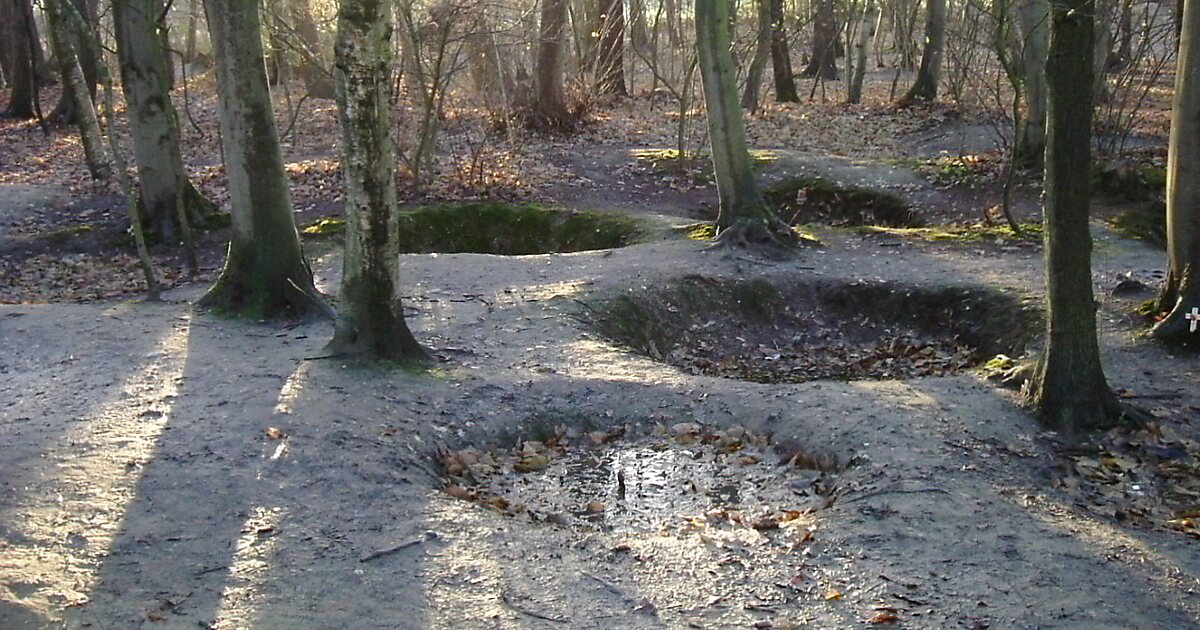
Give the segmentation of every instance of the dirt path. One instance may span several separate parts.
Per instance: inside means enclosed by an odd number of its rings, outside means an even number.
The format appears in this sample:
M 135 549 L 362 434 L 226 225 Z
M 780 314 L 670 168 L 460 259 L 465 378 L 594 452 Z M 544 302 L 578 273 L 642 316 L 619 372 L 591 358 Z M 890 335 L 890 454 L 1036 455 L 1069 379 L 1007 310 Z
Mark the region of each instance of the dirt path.
M 324 322 L 286 327 L 220 320 L 190 309 L 199 286 L 174 291 L 168 304 L 111 303 L 0 307 L 0 588 L 0 627 L 358 628 L 863 627 L 880 612 L 897 615 L 899 628 L 1192 627 L 1200 621 L 1200 554 L 1183 535 L 1125 525 L 1086 508 L 1075 493 L 1050 487 L 1058 460 L 1036 424 L 1014 406 L 1012 396 L 970 374 L 905 381 L 818 382 L 771 386 L 690 375 L 609 346 L 575 320 L 578 298 L 662 283 L 681 274 L 893 280 L 924 284 L 983 283 L 1028 293 L 1041 285 L 1037 251 L 901 243 L 830 231 L 826 247 L 785 263 L 730 257 L 676 240 L 613 251 L 509 258 L 475 255 L 405 256 L 403 271 L 416 331 L 447 362 L 429 375 L 315 361 L 331 331 Z M 626 422 L 641 428 L 681 422 L 750 427 L 846 464 L 838 502 L 811 515 L 812 538 L 773 556 L 754 537 L 736 544 L 681 530 L 617 534 L 516 520 L 441 493 L 430 455 L 435 445 L 506 443 L 548 424 L 603 426 Z M 1175 392 L 1160 410 L 1175 430 L 1195 437 L 1200 390 L 1194 359 L 1178 359 L 1133 338 L 1123 313 L 1130 304 L 1106 298 L 1101 319 L 1111 380 L 1135 392 Z M 1097 284 L 1107 289 L 1126 271 L 1161 267 L 1161 253 L 1106 236 L 1096 253 Z M 316 264 L 325 290 L 337 285 L 338 259 L 329 255 Z

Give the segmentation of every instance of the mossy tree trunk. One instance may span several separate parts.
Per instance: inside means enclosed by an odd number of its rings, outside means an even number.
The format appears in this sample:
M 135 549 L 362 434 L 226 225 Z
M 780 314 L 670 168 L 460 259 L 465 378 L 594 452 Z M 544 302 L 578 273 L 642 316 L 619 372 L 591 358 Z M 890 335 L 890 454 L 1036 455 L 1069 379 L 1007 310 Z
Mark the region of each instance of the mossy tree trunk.
M 747 72 L 745 87 L 742 95 L 741 104 L 742 108 L 752 113 L 757 111 L 759 103 L 759 92 L 765 70 L 771 54 L 771 39 L 772 35 L 769 0 L 754 0 L 757 18 L 757 27 L 754 54 Z
M 1045 425 L 1069 435 L 1075 432 L 1107 426 L 1120 415 L 1120 407 L 1103 374 L 1097 338 L 1096 309 L 1092 286 L 1089 220 L 1092 103 L 1091 99 L 1093 35 L 1092 0 L 1052 0 L 1051 39 L 1047 68 L 1049 100 L 1045 185 L 1045 248 L 1048 309 L 1046 340 L 1032 378 L 1026 384 L 1025 398 L 1033 405 Z
M 825 80 L 835 80 L 839 77 L 836 62 L 837 52 L 838 26 L 834 13 L 835 9 L 834 0 L 816 0 L 816 13 L 814 18 L 812 55 L 808 65 L 801 74 L 806 77 L 818 77 Z
M 60 3 L 70 0 L 46 0 L 46 14 L 51 46 L 58 64 L 64 93 L 72 99 L 73 118 L 79 130 L 87 167 L 94 180 L 106 180 L 111 174 L 111 167 L 104 148 L 104 141 L 91 95 L 78 58 L 67 18 Z
M 568 8 L 568 0 L 541 0 L 541 11 L 540 35 L 537 52 L 535 75 L 535 88 L 532 127 L 543 129 L 566 129 L 572 126 L 571 118 L 566 108 L 563 95 L 562 74 L 562 52 Z
M 1016 134 L 1017 143 L 1014 149 L 1014 162 L 1028 167 L 1041 168 L 1045 154 L 1047 90 L 1046 79 L 1046 64 L 1049 42 L 1049 0 L 1019 0 L 1018 10 L 1022 42 L 1023 96 L 1025 110 L 1021 118 L 1021 127 Z
M 785 20 L 784 4 L 783 0 L 765 0 L 769 2 L 772 34 L 771 39 L 771 51 L 772 65 L 775 93 L 776 102 L 798 102 L 799 98 L 791 65 L 790 51 Z
M 85 87 L 90 99 L 96 100 L 96 61 L 90 51 L 90 47 L 81 45 L 83 36 L 96 36 L 93 34 L 87 35 L 76 33 L 70 28 L 66 28 L 62 36 L 69 44 L 76 58 L 76 62 L 79 66 Z M 64 83 L 58 103 L 47 117 L 48 121 L 60 124 L 76 124 L 76 100 L 69 86 Z M 83 0 L 72 0 L 77 13 L 83 17 L 89 29 L 97 22 L 93 3 Z M 50 30 L 48 2 L 42 1 L 43 7 L 47 20 L 48 31 Z M 56 56 L 58 52 L 54 50 L 53 33 L 48 33 L 50 37 L 51 49 Z M 60 66 L 61 74 L 61 62 L 56 61 Z
M 903 105 L 911 104 L 915 100 L 933 101 L 937 96 L 944 50 L 947 12 L 947 0 L 926 0 L 927 17 L 925 31 L 925 41 L 917 76 L 913 84 L 899 102 Z
M 744 123 L 738 101 L 730 39 L 729 0 L 696 0 L 695 15 L 697 34 L 697 50 L 709 131 L 713 164 L 719 198 L 719 212 L 717 221 L 718 239 L 721 243 L 734 246 L 791 244 L 795 242 L 795 235 L 788 226 L 778 219 L 764 200 L 757 186 L 747 145 Z
M 169 240 L 186 232 L 183 222 L 199 223 L 214 209 L 212 204 L 201 196 L 188 180 L 181 155 L 178 116 L 169 96 L 168 81 L 170 73 L 157 20 L 162 8 L 156 0 L 113 0 L 113 13 L 123 89 L 126 101 L 139 182 L 139 204 L 145 230 Z
M 1193 308 L 1200 307 L 1200 0 L 1189 0 L 1185 3 L 1175 84 L 1167 175 L 1168 273 L 1159 297 L 1160 311 L 1167 315 L 1152 330 L 1154 337 L 1164 340 L 1200 342 L 1200 330 L 1189 332 L 1191 322 L 1185 317 Z
M 628 96 L 625 79 L 624 66 L 625 30 L 624 9 L 623 0 L 600 0 L 602 9 L 599 43 L 599 61 L 597 71 L 597 87 L 600 94 L 623 96 Z
M 861 102 L 864 81 L 865 77 L 869 45 L 875 34 L 875 30 L 878 20 L 879 10 L 875 0 L 866 0 L 866 4 L 863 10 L 862 18 L 854 47 L 854 64 L 849 81 L 848 94 L 848 102 L 854 104 Z
M 219 100 L 218 109 L 228 187 L 232 206 L 233 232 L 224 270 L 200 304 L 225 313 L 261 318 L 298 317 L 313 313 L 332 314 L 314 287 L 311 270 L 304 258 L 295 224 L 264 65 L 258 3 L 253 0 L 204 0 L 213 46 Z
M 389 70 L 391 62 L 391 0 L 343 0 L 339 3 L 335 74 L 343 140 L 342 167 L 345 182 L 347 225 L 340 312 L 336 320 L 334 337 L 328 348 L 335 354 L 383 359 L 426 358 L 426 354 L 407 327 L 398 291 L 399 238 L 393 145 L 389 133 Z

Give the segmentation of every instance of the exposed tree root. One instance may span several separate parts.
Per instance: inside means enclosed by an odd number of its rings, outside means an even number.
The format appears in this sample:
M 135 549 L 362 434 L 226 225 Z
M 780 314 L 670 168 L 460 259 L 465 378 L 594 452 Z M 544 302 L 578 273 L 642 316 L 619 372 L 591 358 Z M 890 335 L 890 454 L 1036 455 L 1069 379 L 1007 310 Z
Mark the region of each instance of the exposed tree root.
M 720 228 L 714 241 L 715 247 L 726 248 L 744 248 L 777 255 L 782 255 L 793 251 L 799 239 L 796 233 L 785 223 L 773 217 L 739 218 L 726 228 Z
M 369 334 L 349 315 L 344 313 L 339 315 L 333 339 L 326 345 L 325 350 L 330 357 L 378 360 L 391 360 L 417 364 L 426 364 L 433 361 L 432 355 L 414 339 L 406 324 L 402 321 L 394 324 L 395 330 L 382 334 Z
M 1200 347 L 1200 328 L 1191 333 L 1191 321 L 1186 317 L 1191 310 L 1191 304 L 1200 304 L 1200 299 L 1192 301 L 1186 300 L 1178 300 L 1163 319 L 1155 324 L 1150 332 L 1152 338 L 1165 343 L 1193 347 Z
M 277 281 L 268 280 L 261 275 L 241 271 L 231 247 L 230 259 L 216 284 L 198 301 L 198 306 L 209 309 L 221 314 L 266 319 L 305 319 L 314 316 L 332 318 L 336 317 L 336 312 L 313 286 L 311 272 L 304 268 L 286 275 Z

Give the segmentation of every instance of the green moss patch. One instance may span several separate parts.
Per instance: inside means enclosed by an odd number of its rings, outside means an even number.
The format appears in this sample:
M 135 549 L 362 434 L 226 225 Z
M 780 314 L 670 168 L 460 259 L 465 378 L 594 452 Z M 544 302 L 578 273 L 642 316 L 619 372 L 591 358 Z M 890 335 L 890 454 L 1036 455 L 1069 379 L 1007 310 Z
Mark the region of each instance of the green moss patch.
M 852 229 L 860 234 L 880 235 L 934 242 L 970 243 L 977 242 L 1015 242 L 1040 243 L 1043 238 L 1043 226 L 1038 223 L 1020 223 L 1021 235 L 1016 234 L 1008 225 L 951 225 L 913 228 L 878 226 L 856 226 Z
M 781 218 L 793 225 L 816 223 L 834 226 L 876 225 L 894 227 L 921 227 L 925 223 L 903 198 L 888 192 L 856 186 L 842 186 L 820 178 L 800 177 L 783 181 L 764 191 L 764 197 L 768 203 L 775 207 Z
M 512 205 L 487 202 L 418 207 L 402 211 L 399 217 L 400 249 L 402 253 L 475 253 L 505 255 L 522 255 L 577 252 L 621 247 L 636 243 L 644 234 L 643 225 L 635 219 L 622 215 L 594 212 L 586 212 L 535 205 Z M 346 221 L 341 218 L 325 218 L 301 226 L 300 231 L 305 237 L 316 238 L 344 234 Z
M 94 232 L 95 228 L 89 224 L 82 224 L 80 225 L 68 226 L 43 233 L 41 237 L 50 242 L 58 244 L 65 243 L 79 236 Z
M 642 234 L 642 226 L 637 220 L 621 215 L 577 211 L 532 205 L 510 205 L 495 203 L 470 203 L 424 207 L 400 213 L 400 251 L 408 253 L 478 253 L 504 255 L 526 255 L 548 253 L 565 253 L 621 247 L 635 243 Z
M 344 219 L 340 218 L 331 217 L 316 220 L 300 226 L 300 233 L 306 237 L 321 237 L 344 234 L 346 228 Z
M 689 240 L 704 241 L 710 241 L 716 238 L 717 234 L 715 221 L 703 221 L 675 228 L 674 231 Z M 821 240 L 812 232 L 801 226 L 793 226 L 793 230 L 803 245 L 816 246 L 823 246 Z
M 694 373 L 767 383 L 833 379 L 896 379 L 949 374 L 981 366 L 996 355 L 1021 356 L 1039 321 L 1037 302 L 982 287 L 958 286 L 920 287 L 888 283 L 843 283 L 820 281 L 723 280 L 691 275 L 663 287 L 647 290 L 632 290 L 591 303 L 582 317 L 605 338 L 633 351 Z
M 1165 250 L 1167 242 L 1166 209 L 1164 204 L 1160 202 L 1152 202 L 1143 206 L 1114 215 L 1104 221 L 1116 232 L 1123 235 L 1150 243 Z

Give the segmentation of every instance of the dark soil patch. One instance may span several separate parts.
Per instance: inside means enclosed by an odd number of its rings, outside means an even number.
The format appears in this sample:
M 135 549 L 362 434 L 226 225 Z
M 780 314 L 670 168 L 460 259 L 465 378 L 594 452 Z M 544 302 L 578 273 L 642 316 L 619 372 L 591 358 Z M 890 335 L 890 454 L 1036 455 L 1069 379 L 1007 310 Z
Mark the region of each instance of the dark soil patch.
M 835 379 L 898 379 L 949 374 L 975 367 L 997 354 L 1020 355 L 1032 335 L 1037 311 L 1016 297 L 977 287 L 918 287 L 884 283 L 795 282 L 777 285 L 767 280 L 725 281 L 697 276 L 689 276 L 665 288 L 623 294 L 592 305 L 586 318 L 602 335 L 639 353 L 696 373 L 767 383 Z
M 471 253 L 505 255 L 523 255 L 576 252 L 623 247 L 635 243 L 643 234 L 643 225 L 634 219 L 611 213 L 586 212 L 532 205 L 515 205 L 482 202 L 422 207 L 402 212 L 399 219 L 400 247 L 402 253 Z M 302 226 L 301 233 L 310 238 L 344 233 L 345 221 L 339 218 L 325 218 Z
M 793 225 L 816 223 L 834 226 L 876 225 L 892 227 L 922 227 L 925 223 L 907 201 L 896 195 L 886 192 L 858 186 L 841 186 L 820 178 L 802 177 L 783 181 L 764 191 L 765 200 L 775 207 L 781 218 Z

